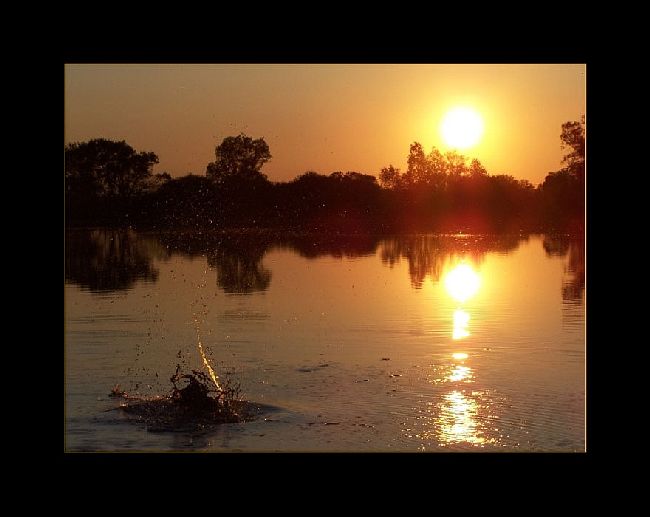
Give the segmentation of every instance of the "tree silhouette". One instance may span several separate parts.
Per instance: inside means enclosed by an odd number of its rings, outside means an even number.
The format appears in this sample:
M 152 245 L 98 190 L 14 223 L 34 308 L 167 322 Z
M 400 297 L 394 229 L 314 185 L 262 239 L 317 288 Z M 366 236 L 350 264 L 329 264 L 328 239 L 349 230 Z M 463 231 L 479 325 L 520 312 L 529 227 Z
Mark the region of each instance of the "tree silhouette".
M 137 152 L 124 141 L 113 141 L 105 139 L 94 139 L 87 142 L 67 144 L 64 151 L 66 188 L 69 195 L 108 197 L 130 197 L 143 191 L 147 180 L 151 175 L 153 165 L 159 162 L 156 154 L 152 152 Z
M 166 226 L 193 227 L 211 221 L 211 216 L 215 211 L 213 207 L 216 197 L 214 184 L 204 176 L 190 175 L 177 178 L 164 182 L 148 199 L 156 222 L 162 223 Z
M 232 180 L 243 181 L 267 177 L 260 172 L 261 167 L 272 158 L 269 147 L 262 137 L 254 140 L 243 133 L 237 136 L 226 137 L 215 149 L 216 161 L 208 164 L 206 174 L 209 179 L 218 184 Z
M 585 172 L 585 116 L 583 115 L 580 121 L 570 121 L 563 124 L 561 136 L 562 148 L 571 150 L 563 157 L 563 163 L 567 163 L 567 170 L 581 182 L 584 182 Z
M 427 176 L 428 163 L 421 144 L 417 142 L 410 145 L 409 154 L 407 160 L 407 170 L 404 176 L 404 180 L 407 186 L 411 186 L 415 184 L 423 182 L 425 177 Z
M 162 186 L 173 180 L 170 174 L 166 172 L 162 172 L 153 175 L 146 179 L 144 183 L 144 190 L 147 192 L 153 192 L 157 190 Z
M 468 172 L 471 177 L 483 177 L 489 175 L 486 169 L 481 163 L 478 159 L 473 159 L 470 164 Z
M 422 145 L 418 141 L 410 145 L 407 161 L 407 169 L 404 175 L 400 175 L 400 171 L 391 165 L 380 172 L 380 180 L 384 188 L 396 190 L 403 187 L 420 189 L 425 188 L 444 189 L 450 179 L 468 176 L 477 177 L 488 176 L 487 169 L 475 158 L 468 167 L 466 157 L 453 150 L 443 155 L 435 146 L 429 155 L 425 155 Z
M 466 157 L 453 150 L 446 153 L 445 157 L 448 165 L 448 174 L 453 177 L 457 177 L 466 175 L 468 173 L 468 169 L 466 165 Z
M 392 166 L 392 164 L 387 167 L 381 169 L 379 178 L 382 186 L 388 189 L 396 189 L 400 187 L 401 183 L 400 170 Z
M 583 228 L 584 220 L 585 169 L 585 118 L 583 114 L 580 122 L 576 121 L 570 121 L 562 124 L 562 131 L 560 136 L 562 149 L 571 149 L 562 160 L 566 167 L 558 171 L 549 173 L 540 187 L 541 203 L 543 214 L 543 219 L 555 227 L 574 227 L 578 229 Z
M 442 153 L 435 147 L 433 147 L 431 153 L 427 156 L 428 164 L 428 171 L 429 173 L 426 179 L 429 185 L 437 189 L 443 189 L 446 184 L 446 177 L 448 169 L 448 165 L 446 160 Z
M 498 232 L 546 229 L 580 231 L 584 224 L 585 120 L 583 116 L 581 122 L 572 121 L 562 124 L 561 145 L 566 151 L 563 169 L 549 173 L 542 184 L 536 188 L 528 182 L 505 174 L 491 175 L 478 159 L 471 160 L 455 151 L 443 153 L 435 147 L 426 155 L 420 142 L 410 144 L 405 173 L 390 164 L 378 174 L 381 188 L 374 175 L 339 171 L 326 175 L 308 171 L 290 182 L 270 182 L 260 170 L 272 157 L 264 138 L 253 139 L 243 134 L 226 137 L 215 149 L 215 161 L 208 164 L 206 175 L 175 178 L 166 173 L 151 175 L 151 166 L 159 160 L 154 153 L 136 153 L 127 143 L 98 139 L 65 147 L 66 223 L 71 226 L 108 225 L 227 229 L 232 228 L 257 228 L 352 234 L 375 232 Z

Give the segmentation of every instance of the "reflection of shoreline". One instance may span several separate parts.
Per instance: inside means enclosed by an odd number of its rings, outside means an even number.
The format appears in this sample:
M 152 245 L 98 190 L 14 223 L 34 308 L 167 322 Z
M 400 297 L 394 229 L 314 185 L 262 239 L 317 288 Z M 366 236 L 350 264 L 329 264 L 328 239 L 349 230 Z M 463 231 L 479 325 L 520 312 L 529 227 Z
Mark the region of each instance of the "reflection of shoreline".
M 66 232 L 65 253 L 65 279 L 93 292 L 109 292 L 129 289 L 139 280 L 157 282 L 159 271 L 152 266 L 153 259 L 167 259 L 170 255 L 156 239 L 146 238 L 129 229 L 117 230 L 96 230 L 75 230 Z
M 571 235 L 544 235 L 543 246 L 548 257 L 566 257 L 566 262 L 564 276 L 562 286 L 562 297 L 565 302 L 581 302 L 585 287 L 585 243 L 583 235 L 569 236 Z
M 217 285 L 227 293 L 245 294 L 267 290 L 271 286 L 272 272 L 263 266 L 263 258 L 271 249 L 289 249 L 309 260 L 325 256 L 352 258 L 379 254 L 383 263 L 391 268 L 403 258 L 408 261 L 411 283 L 414 288 L 420 288 L 427 275 L 437 282 L 448 263 L 465 258 L 479 264 L 486 253 L 494 251 L 507 252 L 515 249 L 528 237 L 516 235 L 487 236 L 459 235 L 436 235 L 400 236 L 316 234 L 269 232 L 194 232 L 190 231 L 137 233 L 133 230 L 94 229 L 84 230 L 66 231 L 66 280 L 96 292 L 127 290 L 138 280 L 157 282 L 158 272 L 152 265 L 154 259 L 168 259 L 175 253 L 192 257 L 206 256 L 209 264 L 217 273 Z
M 521 243 L 528 240 L 528 236 L 512 235 L 424 235 L 416 236 L 395 237 L 383 240 L 380 247 L 380 254 L 383 263 L 391 268 L 403 258 L 407 260 L 412 286 L 417 289 L 421 288 L 427 275 L 435 282 L 440 281 L 442 275 L 451 264 L 465 260 L 477 265 L 481 264 L 486 254 L 490 252 L 498 252 L 505 253 L 515 251 Z
M 266 250 L 255 247 L 229 249 L 224 246 L 207 253 L 207 264 L 216 270 L 218 287 L 228 294 L 247 294 L 264 291 L 269 287 L 272 276 L 272 272 L 263 266 L 262 260 Z

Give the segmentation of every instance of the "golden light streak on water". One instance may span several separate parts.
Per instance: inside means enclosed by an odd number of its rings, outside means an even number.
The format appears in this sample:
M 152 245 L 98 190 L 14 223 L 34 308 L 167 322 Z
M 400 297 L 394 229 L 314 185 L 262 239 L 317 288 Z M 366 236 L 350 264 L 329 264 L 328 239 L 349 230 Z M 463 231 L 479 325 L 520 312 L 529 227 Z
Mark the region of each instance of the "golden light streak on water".
M 470 334 L 467 329 L 470 319 L 470 315 L 466 312 L 461 309 L 459 309 L 454 312 L 453 321 L 453 326 L 452 339 L 457 340 L 462 339 L 468 337 Z
M 205 354 L 203 348 L 200 335 L 200 331 L 198 325 L 198 320 L 195 318 L 194 320 L 196 325 L 198 350 L 199 350 L 202 360 L 207 369 L 209 374 L 217 389 L 222 390 L 218 381 L 218 377 L 209 363 Z
M 477 424 L 477 413 L 478 409 L 476 401 L 460 392 L 455 390 L 444 396 L 444 400 L 440 407 L 440 413 L 438 417 L 437 427 L 440 441 L 449 444 L 463 442 L 469 443 L 475 445 L 482 445 L 486 442 L 486 438 L 482 435 Z
M 454 367 L 454 368 L 448 377 L 448 380 L 454 382 L 461 381 L 465 380 L 468 383 L 472 378 L 472 372 L 471 368 L 464 366 L 459 366 L 459 365 Z

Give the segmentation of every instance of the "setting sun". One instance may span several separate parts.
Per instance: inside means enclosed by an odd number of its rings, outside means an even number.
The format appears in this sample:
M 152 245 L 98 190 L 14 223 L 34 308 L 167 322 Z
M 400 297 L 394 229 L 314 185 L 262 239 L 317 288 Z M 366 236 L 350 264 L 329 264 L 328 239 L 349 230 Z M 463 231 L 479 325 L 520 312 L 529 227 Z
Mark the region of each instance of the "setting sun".
M 453 148 L 466 149 L 476 145 L 481 139 L 484 129 L 484 124 L 480 115 L 474 110 L 470 108 L 458 107 L 447 112 L 441 125 L 441 132 L 446 144 Z
M 63 453 L 249 453 L 585 453 L 588 393 L 586 358 L 586 193 L 587 63 L 452 63 L 338 62 L 261 63 L 253 60 L 182 63 L 170 61 L 107 63 L 70 59 L 57 71 L 64 72 L 62 97 L 63 154 L 58 173 L 63 183 L 63 267 L 58 272 L 63 294 L 63 432 Z M 33 298 L 40 296 L 39 285 L 21 290 Z M 611 432 L 610 441 L 623 446 L 625 437 Z M 29 206 L 38 223 L 49 218 Z M 30 318 L 39 326 L 42 315 L 34 311 Z M 12 441 L 26 439 L 19 428 Z M 17 192 L 21 207 L 29 199 Z

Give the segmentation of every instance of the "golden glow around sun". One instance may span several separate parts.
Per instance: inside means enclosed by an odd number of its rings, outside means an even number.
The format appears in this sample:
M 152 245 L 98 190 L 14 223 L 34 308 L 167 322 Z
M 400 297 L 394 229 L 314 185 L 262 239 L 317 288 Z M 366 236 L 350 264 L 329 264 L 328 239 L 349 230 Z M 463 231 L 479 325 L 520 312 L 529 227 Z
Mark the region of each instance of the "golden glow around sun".
M 461 149 L 465 149 L 475 146 L 480 140 L 484 130 L 484 125 L 481 117 L 474 109 L 463 107 L 457 107 L 447 112 L 442 122 L 440 129 L 445 142 L 450 147 Z
M 456 300 L 460 302 L 465 302 L 476 294 L 480 286 L 480 279 L 478 274 L 474 271 L 470 265 L 466 264 L 460 264 L 451 271 L 445 276 L 445 286 L 449 294 Z M 464 321 L 465 325 L 468 322 Z

